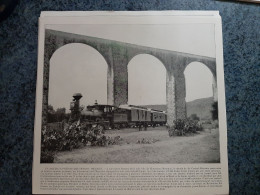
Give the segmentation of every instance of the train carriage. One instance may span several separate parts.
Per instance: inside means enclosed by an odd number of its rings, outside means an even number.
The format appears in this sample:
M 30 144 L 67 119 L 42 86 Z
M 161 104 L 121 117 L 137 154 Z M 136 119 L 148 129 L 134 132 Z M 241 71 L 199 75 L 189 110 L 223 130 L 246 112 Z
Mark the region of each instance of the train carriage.
M 161 125 L 165 125 L 167 120 L 167 115 L 164 111 L 154 110 L 156 109 L 151 109 L 151 122 L 152 126 Z
M 148 109 L 144 107 L 131 105 L 121 105 L 120 108 L 127 110 L 128 116 L 128 122 L 130 125 L 131 126 L 135 126 L 147 124 L 148 125 L 151 121 L 151 111 Z

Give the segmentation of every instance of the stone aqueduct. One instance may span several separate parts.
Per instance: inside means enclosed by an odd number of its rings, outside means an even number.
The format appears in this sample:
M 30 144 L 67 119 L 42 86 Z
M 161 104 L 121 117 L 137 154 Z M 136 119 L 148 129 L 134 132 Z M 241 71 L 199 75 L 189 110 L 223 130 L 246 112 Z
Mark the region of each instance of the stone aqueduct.
M 165 67 L 167 72 L 166 87 L 167 118 L 168 125 L 172 125 L 175 118 L 186 118 L 186 105 L 185 98 L 186 96 L 184 70 L 191 62 L 200 62 L 209 68 L 213 75 L 213 92 L 214 100 L 217 100 L 216 71 L 216 59 L 207 57 L 172 51 L 148 47 L 115 41 L 81 35 L 74 34 L 51 30 L 47 29 L 45 32 L 44 63 L 43 101 L 43 112 L 47 114 L 48 104 L 49 72 L 50 60 L 55 51 L 66 44 L 75 43 L 81 43 L 92 47 L 98 51 L 104 58 L 108 66 L 107 79 L 107 103 L 113 105 L 127 104 L 128 100 L 128 77 L 127 66 L 131 59 L 137 55 L 142 54 L 149 54 L 160 60 Z M 43 124 L 46 124 L 46 118 L 43 114 Z

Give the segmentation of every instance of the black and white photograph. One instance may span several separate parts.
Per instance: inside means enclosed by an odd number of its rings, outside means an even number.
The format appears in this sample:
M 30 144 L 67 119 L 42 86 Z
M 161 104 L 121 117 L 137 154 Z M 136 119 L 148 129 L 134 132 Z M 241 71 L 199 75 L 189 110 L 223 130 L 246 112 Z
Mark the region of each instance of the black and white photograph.
M 43 83 L 41 141 L 40 163 L 53 163 L 138 164 L 185 164 L 220 163 L 219 119 L 218 114 L 218 98 L 215 32 L 215 24 L 209 23 L 176 23 L 172 24 L 49 24 L 45 26 Z

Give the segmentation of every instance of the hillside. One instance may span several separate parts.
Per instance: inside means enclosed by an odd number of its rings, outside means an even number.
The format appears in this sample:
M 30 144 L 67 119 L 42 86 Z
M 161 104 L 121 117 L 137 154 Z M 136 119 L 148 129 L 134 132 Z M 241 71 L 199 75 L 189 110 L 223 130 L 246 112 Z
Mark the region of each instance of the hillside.
M 195 114 L 201 119 L 211 119 L 211 117 L 212 103 L 214 102 L 213 97 L 208 97 L 210 98 L 205 98 L 199 99 L 189 102 L 187 102 L 187 114 L 188 118 L 191 114 Z
M 196 114 L 201 119 L 211 119 L 211 109 L 213 101 L 213 97 L 208 97 L 210 98 L 205 98 L 199 99 L 189 102 L 188 101 L 186 105 L 187 107 L 187 115 L 188 117 L 192 115 L 192 114 Z M 144 107 L 150 108 L 158 110 L 166 111 L 166 105 L 141 105 Z

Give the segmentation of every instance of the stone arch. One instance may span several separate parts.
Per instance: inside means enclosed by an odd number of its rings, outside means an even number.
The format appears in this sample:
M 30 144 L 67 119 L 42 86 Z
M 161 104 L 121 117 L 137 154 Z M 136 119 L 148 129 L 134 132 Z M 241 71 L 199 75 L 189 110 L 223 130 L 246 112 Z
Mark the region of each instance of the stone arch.
M 140 47 L 136 45 L 131 45 L 125 44 L 127 45 L 124 45 L 126 56 L 127 61 L 127 65 L 128 65 L 130 61 L 134 58 L 139 55 L 148 55 L 153 57 L 160 61 L 165 68 L 167 72 L 170 71 L 171 66 L 169 66 L 170 62 L 169 59 L 170 55 L 166 52 L 166 55 L 164 50 L 164 52 L 161 52 L 159 49 L 147 47 L 142 46 Z
M 61 47 L 72 43 L 80 43 L 88 46 L 94 49 L 103 57 L 106 62 L 108 66 L 107 73 L 107 88 L 108 86 L 107 92 L 108 104 L 113 104 L 114 100 L 113 93 L 113 69 L 109 52 L 109 48 L 99 46 L 101 45 L 99 44 L 94 43 L 96 42 L 86 41 L 82 39 L 70 39 L 66 37 L 60 36 L 55 36 L 51 34 L 46 33 L 45 48 L 45 53 L 44 64 L 48 64 L 51 57 L 54 53 L 56 51 Z
M 42 125 L 46 124 L 47 122 L 46 118 L 47 120 L 48 98 L 49 82 L 50 64 L 50 60 L 51 58 L 58 49 L 69 44 L 77 43 L 86 45 L 92 48 L 98 52 L 103 58 L 105 60 L 108 67 L 107 72 L 107 103 L 113 105 L 114 103 L 114 95 L 113 91 L 114 87 L 114 74 L 113 65 L 111 57 L 111 49 L 108 47 L 103 47 L 98 42 L 96 45 L 95 41 L 87 41 L 81 38 L 77 39 L 74 38 L 66 35 L 66 37 L 63 32 L 62 32 L 50 30 L 46 30 L 45 33 L 44 57 L 43 82 L 43 86 L 42 117 Z
M 141 55 L 149 55 L 155 58 L 160 61 L 160 62 L 164 67 L 166 71 L 166 103 L 167 123 L 170 127 L 171 126 L 173 125 L 173 121 L 177 118 L 181 118 L 183 116 L 182 112 L 184 112 L 180 109 L 179 108 L 179 112 L 177 111 L 179 107 L 177 106 L 176 101 L 176 92 L 175 94 L 176 89 L 176 85 L 174 71 L 173 71 L 175 63 L 174 62 L 175 58 L 168 53 L 167 51 L 165 56 L 165 53 L 163 53 L 157 51 L 159 50 L 151 48 L 147 49 L 138 48 L 134 47 L 134 49 L 131 48 L 127 50 L 128 52 L 128 61 L 127 66 L 131 60 L 136 56 Z M 177 115 L 177 113 L 181 113 L 182 114 Z
M 50 63 L 49 82 L 50 82 L 48 98 L 48 105 L 53 103 L 62 107 L 66 106 L 68 111 L 69 101 L 70 103 L 72 95 L 76 92 L 82 93 L 83 97 L 80 102 L 85 105 L 94 103 L 96 99 L 98 102 L 103 104 L 107 104 L 107 71 L 108 67 L 106 61 L 102 55 L 95 49 L 85 44 L 79 43 L 70 43 L 58 48 L 53 54 L 50 59 Z M 100 90 L 95 90 L 92 83 L 95 83 Z
M 166 89 L 167 71 L 165 66 L 162 61 L 155 56 L 151 54 L 147 53 L 138 53 L 138 54 L 131 56 L 131 57 L 128 62 L 127 66 L 128 78 L 128 104 L 132 104 L 130 100 L 132 98 L 130 92 L 131 88 L 133 87 L 131 81 L 130 74 L 135 74 L 136 78 L 139 79 L 141 83 L 142 82 L 147 85 L 146 86 L 144 90 L 148 89 L 149 90 L 145 92 L 151 93 L 149 97 L 153 97 L 155 99 L 151 102 L 150 103 L 148 98 L 148 102 L 144 104 L 165 104 L 167 99 L 166 99 Z M 151 92 L 152 90 L 151 85 L 157 87 L 155 86 L 162 85 L 160 84 L 165 85 L 165 89 L 161 88 L 162 93 L 164 93 L 163 96 L 165 96 L 165 98 L 161 99 L 161 97 L 155 96 L 155 91 Z M 153 81 L 151 77 L 154 76 L 159 76 L 160 78 L 153 77 L 155 81 L 156 80 L 160 83 L 153 83 L 149 85 L 148 84 L 146 79 L 149 79 L 149 81 Z M 144 74 L 143 73 L 144 73 L 148 71 L 153 70 L 156 69 L 156 72 L 151 71 L 150 73 L 152 73 L 150 75 Z M 139 66 L 140 66 L 142 73 L 138 72 L 136 71 L 138 67 Z M 143 64 L 138 64 L 138 60 L 140 62 L 139 60 L 142 60 Z M 136 77 L 141 77 L 139 76 L 143 74 L 145 78 L 139 78 Z M 162 81 L 163 77 L 165 77 L 165 81 Z M 147 66 L 151 66 L 152 69 L 148 69 L 150 68 Z M 130 68 L 134 66 L 136 67 L 134 68 Z M 139 101 L 143 103 L 145 102 L 141 101 Z M 150 64 L 145 64 L 148 63 Z M 137 64 L 138 66 L 135 65 Z M 138 87 L 137 85 L 136 88 Z
M 190 67 L 193 63 L 197 63 L 205 67 L 212 75 L 212 89 L 213 97 L 214 101 L 217 101 L 217 84 L 216 73 L 216 69 L 215 64 L 211 62 L 212 63 L 208 63 L 204 61 L 198 60 L 196 60 L 191 62 L 187 64 L 186 64 L 183 72 L 185 72 L 189 66 Z M 186 96 L 186 92 L 185 93 L 185 98 Z M 184 90 L 186 91 L 186 89 Z

